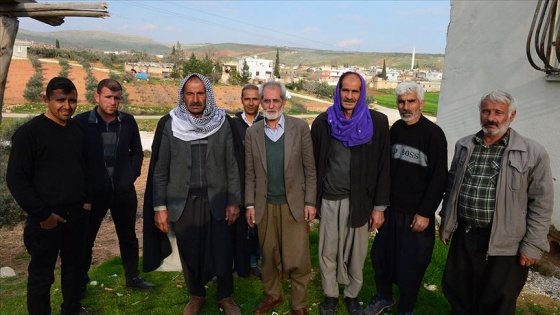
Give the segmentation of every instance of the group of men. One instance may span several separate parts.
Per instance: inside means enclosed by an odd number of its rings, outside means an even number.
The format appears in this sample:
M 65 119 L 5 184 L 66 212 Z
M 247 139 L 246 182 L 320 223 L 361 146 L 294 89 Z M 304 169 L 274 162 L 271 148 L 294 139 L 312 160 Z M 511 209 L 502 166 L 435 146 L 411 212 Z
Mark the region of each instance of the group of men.
M 36 117 L 19 128 L 13 136 L 6 180 L 12 195 L 24 211 L 28 213 L 24 233 L 24 243 L 31 257 L 28 269 L 27 298 L 27 307 L 29 314 L 51 314 L 50 288 L 54 280 L 54 269 L 59 254 L 61 259 L 61 276 L 63 301 L 60 314 L 88 314 L 79 301 L 84 297 L 89 280 L 88 273 L 92 260 L 92 252 L 98 231 L 109 208 L 117 232 L 127 288 L 143 290 L 150 290 L 156 287 L 140 277 L 138 268 L 139 246 L 135 231 L 137 206 L 137 198 L 134 183 L 140 173 L 143 157 L 138 126 L 132 115 L 119 111 L 123 87 L 114 79 L 105 79 L 100 81 L 94 96 L 98 106 L 71 119 L 77 107 L 78 92 L 72 81 L 61 76 L 49 80 L 43 100 L 47 107 L 46 113 Z
M 336 314 L 341 284 L 348 314 L 379 314 L 396 304 L 392 285 L 399 287 L 397 314 L 412 314 L 425 272 L 430 262 L 435 241 L 436 212 L 442 199 L 440 237 L 445 245 L 453 238 L 443 276 L 443 291 L 451 305 L 453 314 L 514 314 L 517 298 L 527 278 L 528 268 L 537 263 L 548 247 L 547 236 L 553 205 L 553 187 L 548 155 L 543 147 L 508 127 L 516 115 L 516 101 L 506 92 L 494 91 L 484 95 L 479 102 L 481 131 L 458 141 L 449 172 L 446 137 L 440 127 L 423 116 L 424 92 L 419 83 L 401 82 L 396 89 L 396 104 L 401 117 L 390 129 L 386 115 L 368 108 L 366 82 L 360 74 L 350 71 L 342 75 L 335 89 L 333 105 L 315 119 L 310 129 L 306 121 L 283 114 L 287 99 L 286 87 L 277 81 L 245 86 L 240 94 L 244 111 L 231 118 L 217 106 L 210 80 L 196 72 L 185 77 L 180 84 L 177 105 L 159 121 L 154 140 L 144 203 L 144 271 L 154 270 L 170 252 L 167 233 L 174 231 L 189 297 L 183 315 L 199 314 L 206 301 L 206 283 L 216 276 L 216 302 L 228 315 L 242 312 L 233 299 L 233 267 L 243 275 L 249 259 L 236 259 L 239 251 L 252 254 L 251 269 L 257 267 L 255 256 L 262 255 L 262 280 L 265 296 L 252 313 L 267 314 L 283 303 L 282 278 L 291 280 L 291 314 L 307 314 L 307 290 L 312 273 L 308 238 L 310 221 L 319 218 L 319 265 L 324 299 L 319 308 L 320 314 Z M 80 300 L 91 259 L 91 249 L 104 214 L 110 209 L 116 226 L 128 287 L 150 289 L 155 287 L 138 276 L 138 247 L 133 224 L 136 214 L 136 197 L 133 184 L 140 171 L 142 152 L 135 119 L 117 109 L 121 88 L 115 80 L 100 84 L 96 98 L 100 106 L 71 120 L 77 102 L 77 91 L 68 79 L 56 78 L 50 81 L 45 98 L 47 112 L 26 124 L 14 135 L 7 180 L 15 199 L 29 215 L 24 238 L 31 257 L 28 286 L 28 307 L 30 314 L 43 314 L 50 309 L 48 290 L 53 281 L 52 273 L 59 250 L 62 258 L 63 314 L 81 314 Z M 377 292 L 364 308 L 357 300 L 364 282 L 363 271 L 371 233 L 376 235 L 370 252 Z M 258 238 L 258 247 L 238 239 Z M 89 224 L 87 236 L 81 230 Z

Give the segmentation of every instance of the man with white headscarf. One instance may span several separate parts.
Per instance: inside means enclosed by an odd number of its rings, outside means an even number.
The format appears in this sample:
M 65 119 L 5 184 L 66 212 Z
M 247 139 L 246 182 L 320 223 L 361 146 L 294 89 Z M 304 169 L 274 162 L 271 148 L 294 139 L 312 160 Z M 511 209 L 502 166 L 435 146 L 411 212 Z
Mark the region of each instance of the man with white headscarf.
M 231 297 L 233 291 L 232 260 L 228 226 L 234 223 L 239 215 L 240 191 L 240 179 L 237 163 L 235 159 L 232 135 L 230 126 L 226 119 L 225 110 L 217 108 L 209 79 L 199 74 L 195 73 L 184 78 L 179 89 L 178 104 L 170 113 L 170 119 L 165 123 L 153 176 L 153 203 L 155 226 L 164 233 L 169 232 L 170 224 L 175 233 L 184 276 L 190 298 L 183 311 L 184 315 L 198 314 L 206 299 L 205 285 L 213 276 L 217 276 L 217 303 L 228 315 L 242 313 Z

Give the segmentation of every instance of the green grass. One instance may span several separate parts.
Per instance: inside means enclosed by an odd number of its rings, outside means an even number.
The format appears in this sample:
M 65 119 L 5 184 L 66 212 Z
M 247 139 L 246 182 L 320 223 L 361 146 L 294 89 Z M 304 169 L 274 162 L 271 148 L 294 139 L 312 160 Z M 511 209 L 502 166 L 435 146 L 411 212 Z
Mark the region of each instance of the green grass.
M 88 286 L 87 295 L 82 304 L 85 308 L 98 314 L 114 315 L 135 314 L 181 314 L 188 297 L 182 272 L 152 272 L 142 276 L 158 286 L 154 291 L 147 292 L 125 289 L 125 282 L 120 258 L 116 257 L 92 268 L 89 277 L 99 283 L 95 286 Z M 450 314 L 450 308 L 441 290 L 441 276 L 447 254 L 447 247 L 436 241 L 432 262 L 426 272 L 423 283 L 436 285 L 437 289 L 431 292 L 421 287 L 414 313 L 418 315 L 429 315 Z M 26 314 L 26 276 L 21 274 L 15 277 L 0 279 L 0 314 Z M 243 314 L 251 314 L 254 308 L 264 296 L 262 283 L 255 277 L 235 278 L 233 297 L 240 307 Z M 313 271 L 308 291 L 308 309 L 310 314 L 318 314 L 318 308 L 324 296 L 322 292 L 318 263 L 318 233 L 315 227 L 310 234 L 310 247 Z M 560 303 L 551 302 L 544 306 L 537 303 L 525 303 L 517 307 L 516 314 L 558 314 L 560 310 Z M 375 290 L 371 263 L 368 255 L 364 267 L 364 284 L 359 298 L 366 306 Z M 210 282 L 207 286 L 207 301 L 200 314 L 222 314 L 215 303 L 216 283 Z M 60 273 L 57 268 L 55 284 L 51 287 L 53 314 L 59 313 L 61 300 L 60 281 Z M 274 310 L 279 314 L 290 314 L 289 296 L 290 290 L 288 281 L 283 281 L 283 285 L 285 302 Z M 340 315 L 348 314 L 341 298 L 337 310 Z M 396 314 L 394 309 L 384 314 Z M 399 297 L 395 288 L 395 299 Z
M 439 92 L 426 92 L 424 96 L 425 100 L 425 104 L 424 106 L 423 113 L 433 116 L 437 115 L 439 95 Z M 396 109 L 397 109 L 395 96 L 394 91 L 386 91 L 388 95 L 376 95 L 375 98 L 379 106 Z

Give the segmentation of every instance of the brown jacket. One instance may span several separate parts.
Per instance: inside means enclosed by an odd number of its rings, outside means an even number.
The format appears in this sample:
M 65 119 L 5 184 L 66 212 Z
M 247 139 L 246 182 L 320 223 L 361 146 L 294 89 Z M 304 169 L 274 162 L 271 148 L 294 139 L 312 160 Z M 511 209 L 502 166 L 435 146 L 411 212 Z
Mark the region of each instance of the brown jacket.
M 304 220 L 304 204 L 315 205 L 316 199 L 316 171 L 315 167 L 312 142 L 309 127 L 306 122 L 300 119 L 284 115 L 285 119 L 284 145 L 284 176 L 287 200 L 291 213 L 297 222 Z M 245 206 L 255 206 L 256 214 L 256 223 L 258 224 L 262 218 L 267 202 L 267 168 L 264 123 L 258 122 L 247 129 L 245 140 Z

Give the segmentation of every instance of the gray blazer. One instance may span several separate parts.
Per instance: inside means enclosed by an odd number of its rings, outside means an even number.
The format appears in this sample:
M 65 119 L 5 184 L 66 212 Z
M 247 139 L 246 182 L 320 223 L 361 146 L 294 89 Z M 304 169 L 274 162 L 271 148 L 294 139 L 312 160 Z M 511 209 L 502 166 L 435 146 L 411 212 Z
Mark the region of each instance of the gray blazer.
M 293 216 L 298 223 L 304 220 L 304 204 L 315 205 L 316 201 L 316 174 L 312 142 L 308 124 L 300 119 L 284 115 L 285 119 L 284 146 L 284 175 L 286 194 L 288 205 Z M 258 224 L 263 216 L 267 201 L 268 180 L 265 141 L 264 122 L 257 122 L 247 129 L 245 140 L 245 163 L 246 167 L 245 176 L 245 206 L 254 206 L 256 211 L 256 223 Z
M 190 172 L 192 167 L 191 148 L 191 141 L 183 141 L 173 136 L 171 125 L 171 119 L 169 119 L 164 127 L 158 159 L 155 166 L 153 180 L 153 200 L 154 208 L 161 206 L 167 206 L 170 222 L 176 222 L 180 217 L 184 209 L 188 195 L 189 188 Z M 227 119 L 217 132 L 208 137 L 208 144 L 206 154 L 206 177 L 208 185 L 208 194 L 212 215 L 217 220 L 225 219 L 227 205 L 240 205 L 240 180 L 238 167 L 234 155 L 233 140 L 230 126 Z

